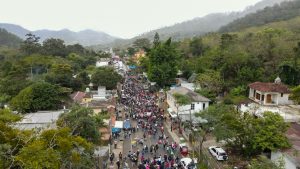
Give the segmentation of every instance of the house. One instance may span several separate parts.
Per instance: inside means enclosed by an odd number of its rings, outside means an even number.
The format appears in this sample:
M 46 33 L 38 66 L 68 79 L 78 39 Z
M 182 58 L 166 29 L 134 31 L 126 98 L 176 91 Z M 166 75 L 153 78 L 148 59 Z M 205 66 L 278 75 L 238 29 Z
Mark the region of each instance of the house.
M 178 115 L 183 120 L 190 120 L 190 112 L 194 117 L 194 114 L 200 111 L 207 109 L 209 106 L 209 102 L 211 101 L 207 98 L 187 88 L 183 87 L 177 87 L 167 92 L 167 102 L 169 106 L 169 108 L 168 110 L 171 116 L 171 117 L 175 117 Z M 175 94 L 178 94 L 185 95 L 189 97 L 191 101 L 191 104 L 179 106 L 176 102 L 176 100 L 173 95 Z
M 74 101 L 72 102 L 79 103 L 80 105 L 80 102 L 81 104 L 86 94 L 85 92 L 78 91 L 73 93 L 70 95 L 70 98 Z
M 286 135 L 290 142 L 292 146 L 291 148 L 279 151 L 273 152 L 271 152 L 271 160 L 276 161 L 280 160 L 278 159 L 283 159 L 284 161 L 285 169 L 299 169 L 300 167 L 300 125 L 297 123 L 291 123 L 290 127 L 286 133 Z
M 276 78 L 274 83 L 255 82 L 248 85 L 250 89 L 249 92 L 249 98 L 254 101 L 262 105 L 270 105 L 268 106 L 277 105 L 286 105 L 291 104 L 291 101 L 289 101 L 289 97 L 290 91 L 286 85 L 282 84 L 280 78 Z
M 26 130 L 37 129 L 42 130 L 47 129 L 51 129 L 56 128 L 56 122 L 61 114 L 68 110 L 58 110 L 56 111 L 37 111 L 39 112 L 25 114 L 21 121 L 18 122 L 13 126 L 21 130 Z
M 101 59 L 96 62 L 96 67 L 100 67 L 109 66 L 110 62 L 110 58 L 99 58 Z

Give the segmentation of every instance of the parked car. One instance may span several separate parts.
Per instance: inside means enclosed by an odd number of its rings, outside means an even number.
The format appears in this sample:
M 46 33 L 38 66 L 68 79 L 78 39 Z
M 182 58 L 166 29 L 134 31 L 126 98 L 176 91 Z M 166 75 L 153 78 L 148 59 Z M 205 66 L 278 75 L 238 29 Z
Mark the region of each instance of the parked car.
M 212 146 L 208 148 L 210 153 L 213 155 L 211 156 L 214 156 L 217 160 L 221 161 L 229 159 L 228 158 L 228 156 L 224 150 L 220 147 L 214 146 Z

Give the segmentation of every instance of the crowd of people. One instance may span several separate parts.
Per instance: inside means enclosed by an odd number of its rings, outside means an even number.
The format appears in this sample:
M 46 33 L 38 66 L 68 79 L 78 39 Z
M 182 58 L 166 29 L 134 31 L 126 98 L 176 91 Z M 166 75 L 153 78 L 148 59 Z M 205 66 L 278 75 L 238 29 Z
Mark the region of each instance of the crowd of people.
M 120 157 L 117 163 L 118 169 L 120 166 L 120 161 L 122 161 L 124 168 L 153 169 L 170 169 L 181 168 L 180 157 L 180 148 L 179 144 L 173 141 L 169 138 L 167 133 L 165 133 L 164 123 L 165 119 L 163 109 L 160 109 L 158 105 L 158 98 L 155 93 L 145 90 L 145 86 L 140 81 L 139 77 L 133 76 L 127 76 L 122 87 L 121 104 L 124 105 L 125 114 L 125 118 L 133 120 L 136 122 L 136 126 L 133 126 L 135 132 L 141 133 L 139 138 L 134 134 L 131 135 L 132 143 L 132 149 L 121 159 Z M 128 165 L 129 162 L 132 165 Z M 127 130 L 124 132 L 128 132 Z

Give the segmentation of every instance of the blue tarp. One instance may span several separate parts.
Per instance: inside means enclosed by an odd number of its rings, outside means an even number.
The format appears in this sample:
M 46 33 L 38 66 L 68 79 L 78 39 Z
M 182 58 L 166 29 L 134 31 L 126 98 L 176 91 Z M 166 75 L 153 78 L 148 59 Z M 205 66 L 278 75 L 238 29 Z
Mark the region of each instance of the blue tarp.
M 134 65 L 129 65 L 129 69 L 136 69 L 136 66 Z
M 124 123 L 124 128 L 127 129 L 131 127 L 130 120 L 125 120 Z
M 112 133 L 116 133 L 121 132 L 121 129 L 119 128 L 112 128 Z

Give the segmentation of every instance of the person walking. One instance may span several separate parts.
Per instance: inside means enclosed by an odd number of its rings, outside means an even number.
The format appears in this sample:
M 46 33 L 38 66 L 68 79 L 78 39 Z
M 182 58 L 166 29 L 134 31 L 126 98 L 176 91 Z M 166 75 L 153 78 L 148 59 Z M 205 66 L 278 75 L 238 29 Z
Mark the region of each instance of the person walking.
M 120 161 L 119 160 L 115 163 L 117 164 L 117 168 L 120 169 Z

